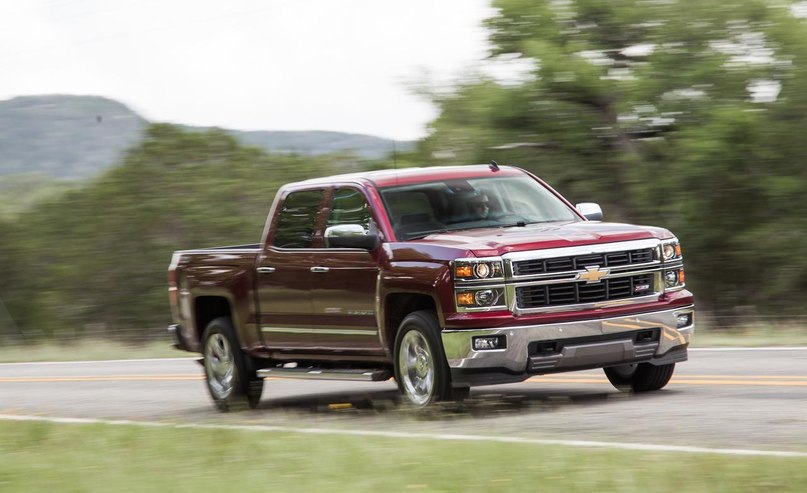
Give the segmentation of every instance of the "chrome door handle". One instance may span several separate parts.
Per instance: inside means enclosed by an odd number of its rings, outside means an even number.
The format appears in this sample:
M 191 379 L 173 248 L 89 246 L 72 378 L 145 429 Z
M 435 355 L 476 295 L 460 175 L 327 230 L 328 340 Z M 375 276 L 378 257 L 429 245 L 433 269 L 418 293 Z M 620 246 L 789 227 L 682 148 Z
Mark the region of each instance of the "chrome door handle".
M 272 273 L 276 271 L 276 268 L 272 267 L 258 267 L 256 272 L 263 274 Z
M 327 267 L 317 266 L 315 267 L 311 267 L 310 270 L 313 273 L 325 273 L 331 270 Z

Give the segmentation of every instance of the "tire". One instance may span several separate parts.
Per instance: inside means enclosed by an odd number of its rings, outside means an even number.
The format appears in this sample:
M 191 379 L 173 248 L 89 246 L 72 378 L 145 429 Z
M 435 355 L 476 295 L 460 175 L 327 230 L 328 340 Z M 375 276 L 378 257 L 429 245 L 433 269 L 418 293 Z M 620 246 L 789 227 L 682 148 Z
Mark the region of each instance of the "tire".
M 395 378 L 400 391 L 406 401 L 419 408 L 425 407 L 437 401 L 450 400 L 452 393 L 450 374 L 439 335 L 440 331 L 437 318 L 433 311 L 423 310 L 410 313 L 401 323 L 395 341 L 394 356 Z
M 230 317 L 221 317 L 209 322 L 202 336 L 203 344 L 204 367 L 207 387 L 217 409 L 223 412 L 249 407 L 253 409 L 258 406 L 263 388 L 263 380 L 257 377 L 256 372 L 247 367 L 247 356 L 241 351 Z
M 619 390 L 625 392 L 643 392 L 659 390 L 666 386 L 673 374 L 675 367 L 674 363 L 666 365 L 655 366 L 649 363 L 640 363 L 615 367 L 605 368 L 604 372 L 611 384 Z

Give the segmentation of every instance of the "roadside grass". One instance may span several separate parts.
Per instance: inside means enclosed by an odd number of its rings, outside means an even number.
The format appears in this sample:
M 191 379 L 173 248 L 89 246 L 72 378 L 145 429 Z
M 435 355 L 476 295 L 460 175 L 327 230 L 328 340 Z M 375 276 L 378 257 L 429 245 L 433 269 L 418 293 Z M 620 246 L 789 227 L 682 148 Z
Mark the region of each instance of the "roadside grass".
M 66 425 L 37 422 L 0 422 L 0 491 L 7 493 L 38 491 L 145 491 L 195 492 L 216 490 L 246 492 L 285 491 L 385 491 L 504 492 L 511 491 L 578 492 L 756 492 L 760 491 L 807 492 L 807 458 L 770 458 L 582 449 L 560 446 L 320 435 L 212 429 L 156 428 L 94 424 Z
M 186 357 L 191 357 L 195 354 L 174 349 L 167 339 L 148 342 L 141 344 L 135 344 L 119 342 L 97 338 L 89 338 L 60 343 L 56 342 L 41 342 L 26 344 L 0 345 L 0 363 L 62 361 L 103 360 L 155 358 Z
M 731 328 L 720 329 L 696 325 L 695 332 L 693 338 L 692 347 L 756 347 L 779 346 L 807 346 L 807 323 L 800 325 L 792 322 L 784 324 L 745 325 Z
M 80 338 L 61 343 L 55 342 L 41 342 L 26 344 L 0 344 L 0 363 L 56 361 L 105 360 L 185 357 L 197 357 L 197 354 L 174 349 L 167 338 L 138 344 L 118 342 L 99 338 Z M 807 346 L 807 321 L 803 326 L 793 321 L 782 324 L 756 324 L 724 329 L 719 329 L 703 325 L 696 325 L 692 347 L 741 347 L 766 346 Z

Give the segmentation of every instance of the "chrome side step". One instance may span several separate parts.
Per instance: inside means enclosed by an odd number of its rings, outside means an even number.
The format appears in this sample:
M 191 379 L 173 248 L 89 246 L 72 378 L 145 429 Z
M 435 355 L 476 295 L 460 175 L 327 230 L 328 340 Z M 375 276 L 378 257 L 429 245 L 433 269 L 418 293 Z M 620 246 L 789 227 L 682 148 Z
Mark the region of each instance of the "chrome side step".
M 261 378 L 269 378 L 273 377 L 282 378 L 333 380 L 368 381 L 384 381 L 390 379 L 391 375 L 388 370 L 378 369 L 374 370 L 370 369 L 331 369 L 309 368 L 266 368 L 257 371 L 257 376 Z

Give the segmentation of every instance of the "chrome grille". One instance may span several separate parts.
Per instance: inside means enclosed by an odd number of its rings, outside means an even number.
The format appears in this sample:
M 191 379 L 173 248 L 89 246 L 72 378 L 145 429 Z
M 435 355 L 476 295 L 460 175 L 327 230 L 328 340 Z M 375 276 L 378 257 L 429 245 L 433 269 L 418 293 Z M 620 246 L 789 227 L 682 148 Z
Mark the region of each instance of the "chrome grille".
M 575 282 L 526 286 L 516 286 L 516 301 L 519 308 L 525 309 L 608 301 L 648 295 L 653 293 L 653 273 L 647 273 L 636 275 L 606 279 L 601 282 L 589 284 L 582 282 Z
M 512 262 L 513 275 L 518 276 L 564 272 L 584 269 L 587 266 L 596 265 L 602 267 L 611 267 L 650 263 L 654 260 L 653 247 L 633 250 L 599 253 L 544 259 L 531 259 Z

